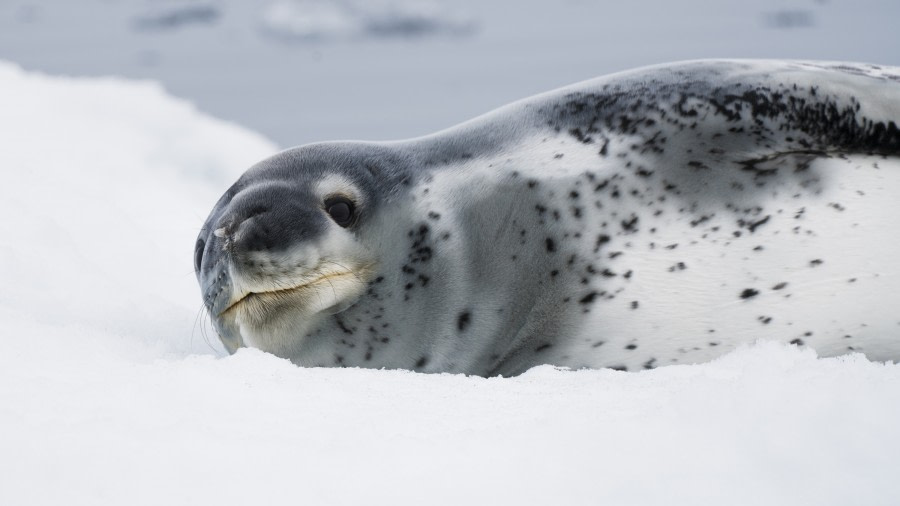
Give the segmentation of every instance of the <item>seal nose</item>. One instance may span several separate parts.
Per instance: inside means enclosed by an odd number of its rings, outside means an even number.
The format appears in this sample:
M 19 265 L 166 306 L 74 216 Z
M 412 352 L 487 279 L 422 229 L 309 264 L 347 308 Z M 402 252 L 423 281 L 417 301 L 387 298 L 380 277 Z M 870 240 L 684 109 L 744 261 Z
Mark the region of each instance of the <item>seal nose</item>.
M 254 213 L 243 221 L 237 228 L 238 232 L 233 237 L 235 250 L 242 253 L 269 251 L 277 247 L 277 237 L 268 223 L 263 213 Z

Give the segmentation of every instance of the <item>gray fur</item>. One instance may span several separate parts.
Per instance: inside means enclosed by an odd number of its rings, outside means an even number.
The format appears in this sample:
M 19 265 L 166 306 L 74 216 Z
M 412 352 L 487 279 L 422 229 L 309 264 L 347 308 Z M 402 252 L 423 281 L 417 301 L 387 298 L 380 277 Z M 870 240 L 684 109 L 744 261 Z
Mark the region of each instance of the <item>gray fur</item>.
M 293 315 L 291 306 L 270 306 L 278 346 L 260 346 L 303 365 L 381 367 L 487 375 L 516 374 L 542 362 L 571 367 L 643 368 L 709 359 L 752 339 L 767 338 L 808 345 L 827 355 L 859 350 L 876 359 L 900 358 L 900 311 L 888 305 L 827 321 L 823 316 L 854 303 L 857 292 L 822 287 L 816 280 L 860 277 L 863 293 L 895 295 L 894 266 L 863 248 L 849 248 L 840 240 L 851 237 L 860 244 L 881 244 L 879 234 L 893 238 L 897 228 L 870 230 L 858 223 L 891 227 L 882 217 L 887 197 L 847 205 L 826 200 L 878 194 L 882 179 L 900 171 L 900 70 L 869 65 L 756 61 L 700 61 L 652 67 L 592 80 L 521 101 L 443 132 L 409 141 L 324 143 L 292 148 L 255 165 L 216 204 L 197 241 L 196 268 L 204 299 L 223 342 L 232 351 L 244 344 L 240 318 L 221 314 L 237 300 L 234 276 L 288 290 L 296 284 L 297 265 L 283 265 L 299 245 L 314 247 L 339 233 L 375 256 L 377 267 L 356 273 L 366 291 L 325 312 Z M 346 230 L 337 229 L 314 192 L 315 185 L 336 174 L 362 192 L 358 220 Z M 853 216 L 843 231 L 822 225 L 845 211 Z M 860 261 L 832 260 L 841 249 Z

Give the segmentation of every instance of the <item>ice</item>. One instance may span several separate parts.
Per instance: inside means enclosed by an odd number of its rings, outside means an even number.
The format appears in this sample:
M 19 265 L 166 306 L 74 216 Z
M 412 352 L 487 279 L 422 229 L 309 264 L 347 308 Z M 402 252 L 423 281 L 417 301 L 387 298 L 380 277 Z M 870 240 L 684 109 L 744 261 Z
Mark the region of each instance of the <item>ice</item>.
M 262 12 L 261 18 L 264 29 L 277 38 L 288 41 L 302 42 L 364 39 L 372 37 L 419 37 L 429 35 L 464 35 L 473 32 L 475 28 L 473 21 L 436 2 L 422 1 L 372 0 L 366 1 L 280 0 L 267 6 Z

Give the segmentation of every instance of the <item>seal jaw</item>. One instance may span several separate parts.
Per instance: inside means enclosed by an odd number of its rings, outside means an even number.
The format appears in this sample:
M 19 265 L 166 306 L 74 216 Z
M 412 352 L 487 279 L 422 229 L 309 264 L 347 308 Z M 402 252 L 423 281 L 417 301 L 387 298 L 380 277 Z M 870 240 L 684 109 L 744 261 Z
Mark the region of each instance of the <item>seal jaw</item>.
M 346 308 L 345 299 L 356 297 L 365 285 L 363 280 L 373 268 L 365 265 L 361 270 L 363 276 L 350 269 L 322 273 L 311 280 L 294 286 L 264 291 L 248 292 L 223 310 L 218 316 L 223 317 L 230 313 L 243 319 L 265 321 L 270 317 L 270 313 L 283 309 L 282 305 L 288 308 L 304 307 L 314 313 L 338 307 Z
M 359 243 L 355 235 L 335 225 L 328 232 L 310 243 L 302 244 L 283 252 L 256 252 L 238 256 L 224 255 L 217 282 L 224 290 L 211 289 L 222 294 L 209 309 L 217 321 L 217 329 L 234 330 L 243 345 L 256 347 L 282 356 L 292 356 L 302 344 L 303 339 L 320 316 L 340 312 L 352 306 L 364 294 L 369 282 L 374 278 L 378 263 L 369 249 Z
M 368 282 L 375 270 L 373 263 L 354 268 L 329 268 L 317 269 L 315 277 L 295 286 L 268 291 L 247 293 L 219 315 L 219 319 L 232 322 L 239 330 L 244 344 L 283 356 L 292 356 L 303 344 L 303 338 L 320 316 L 341 311 L 353 305 L 365 291 Z

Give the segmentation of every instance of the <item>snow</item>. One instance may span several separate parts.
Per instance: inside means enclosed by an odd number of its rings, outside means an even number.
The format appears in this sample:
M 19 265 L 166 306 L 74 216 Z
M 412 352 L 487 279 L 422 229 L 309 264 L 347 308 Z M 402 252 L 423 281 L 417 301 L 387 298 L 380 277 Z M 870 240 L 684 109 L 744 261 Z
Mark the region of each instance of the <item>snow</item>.
M 4 220 L 0 220 L 0 275 L 12 289 L 0 291 L 0 307 L 17 317 L 54 325 L 85 325 L 157 342 L 160 334 L 191 326 L 200 307 L 191 259 L 184 254 L 192 248 L 203 219 L 222 192 L 247 166 L 277 150 L 271 142 L 239 127 L 198 114 L 191 104 L 168 97 L 156 83 L 131 83 L 112 78 L 88 81 L 57 79 L 25 73 L 10 64 L 0 66 L 3 151 L 0 155 L 4 178 L 0 191 Z
M 72 79 L 28 73 L 9 63 L 0 65 L 3 184 L 0 188 L 0 276 L 7 290 L 0 292 L 3 350 L 0 363 L 0 504 L 603 504 L 892 504 L 900 494 L 900 365 L 873 363 L 858 355 L 820 360 L 810 351 L 766 342 L 742 349 L 710 364 L 666 367 L 638 373 L 558 370 L 540 366 L 517 378 L 486 378 L 348 369 L 304 369 L 253 349 L 226 357 L 202 320 L 190 255 L 198 227 L 223 188 L 247 166 L 277 149 L 260 135 L 200 113 L 187 102 L 169 97 L 157 84 L 116 79 Z
M 287 362 L 249 349 L 227 359 L 198 356 L 136 363 L 95 343 L 59 347 L 66 339 L 83 335 L 50 335 L 35 332 L 46 355 L 25 349 L 2 367 L 16 383 L 28 385 L 26 394 L 11 396 L 4 391 L 4 479 L 9 481 L 0 494 L 6 504 L 250 504 L 470 504 L 666 504 L 890 504 L 897 493 L 898 369 L 855 358 L 816 360 L 813 354 L 771 345 L 741 351 L 706 366 L 676 366 L 638 374 L 603 371 L 562 372 L 543 366 L 515 379 L 486 379 L 447 375 L 429 376 L 407 372 L 296 368 Z
M 712 57 L 820 58 L 899 65 L 898 2 L 883 0 L 669 2 L 662 0 L 603 2 L 344 0 L 62 2 L 15 0 L 0 3 L 0 56 L 25 66 L 0 62 L 0 214 L 0 324 L 0 504 L 681 504 L 888 505 L 900 496 L 900 365 L 873 363 L 858 355 L 819 360 L 811 351 L 769 343 L 746 347 L 709 364 L 667 367 L 636 373 L 534 369 L 517 378 L 484 378 L 346 369 L 303 369 L 254 349 L 227 356 L 203 317 L 192 266 L 192 248 L 203 219 L 226 187 L 249 165 L 285 146 L 338 138 L 395 139 L 430 133 L 525 96 L 616 70 L 673 60 Z M 51 77 L 32 70 L 79 76 L 118 75 L 122 78 Z

